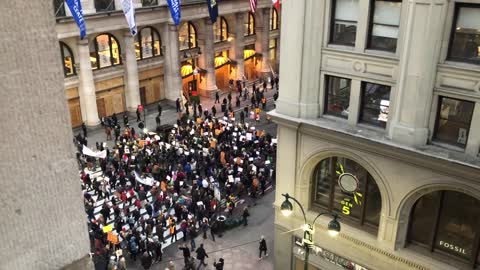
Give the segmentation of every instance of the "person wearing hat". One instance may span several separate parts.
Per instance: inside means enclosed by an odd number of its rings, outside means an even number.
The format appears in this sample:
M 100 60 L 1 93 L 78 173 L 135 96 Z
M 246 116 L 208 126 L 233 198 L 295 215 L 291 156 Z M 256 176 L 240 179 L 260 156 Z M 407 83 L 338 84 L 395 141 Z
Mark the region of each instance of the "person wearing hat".
M 222 258 L 220 258 L 218 264 L 215 260 L 214 262 L 214 266 L 216 270 L 223 270 L 224 263 L 224 259 Z

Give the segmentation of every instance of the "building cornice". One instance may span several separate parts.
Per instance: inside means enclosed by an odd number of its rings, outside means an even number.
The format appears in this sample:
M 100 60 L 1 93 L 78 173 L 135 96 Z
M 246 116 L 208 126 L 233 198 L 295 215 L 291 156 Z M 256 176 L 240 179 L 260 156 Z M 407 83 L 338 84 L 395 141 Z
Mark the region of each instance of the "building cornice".
M 383 156 L 389 158 L 394 159 L 417 166 L 423 167 L 451 177 L 467 179 L 476 182 L 480 182 L 479 171 L 480 167 L 476 165 L 432 154 L 421 150 L 398 144 L 387 139 L 381 140 L 375 140 L 356 134 L 352 134 L 345 130 L 328 128 L 321 125 L 322 119 L 310 120 L 290 117 L 273 111 L 269 113 L 273 120 L 279 125 L 294 128 L 297 126 L 300 133 L 310 135 L 337 144 L 361 151 Z

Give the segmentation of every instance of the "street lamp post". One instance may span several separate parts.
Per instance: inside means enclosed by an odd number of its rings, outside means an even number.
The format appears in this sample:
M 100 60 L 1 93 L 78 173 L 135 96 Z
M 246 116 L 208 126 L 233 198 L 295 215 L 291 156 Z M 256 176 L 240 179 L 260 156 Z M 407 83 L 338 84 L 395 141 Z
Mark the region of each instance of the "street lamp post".
M 329 235 L 333 237 L 339 234 L 341 228 L 340 224 L 337 220 L 338 216 L 334 213 L 323 212 L 318 214 L 312 223 L 308 223 L 304 209 L 300 202 L 295 198 L 286 193 L 281 195 L 285 197 L 285 201 L 281 205 L 281 211 L 283 215 L 287 217 L 291 215 L 293 211 L 293 206 L 289 199 L 291 199 L 299 205 L 303 215 L 304 221 L 303 229 L 304 233 L 302 241 L 303 246 L 305 250 L 304 270 L 308 270 L 308 265 L 309 253 L 310 249 L 314 244 L 314 233 L 315 231 L 314 226 L 316 221 L 320 216 L 325 215 L 329 215 L 334 218 L 329 222 L 328 227 Z

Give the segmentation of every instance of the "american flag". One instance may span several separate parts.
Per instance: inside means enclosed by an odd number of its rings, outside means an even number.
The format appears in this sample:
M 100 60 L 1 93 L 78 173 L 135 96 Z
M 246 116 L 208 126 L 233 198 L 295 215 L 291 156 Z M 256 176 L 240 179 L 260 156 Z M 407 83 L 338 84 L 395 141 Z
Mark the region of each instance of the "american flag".
M 255 13 L 257 2 L 257 0 L 250 0 L 250 8 L 252 13 Z

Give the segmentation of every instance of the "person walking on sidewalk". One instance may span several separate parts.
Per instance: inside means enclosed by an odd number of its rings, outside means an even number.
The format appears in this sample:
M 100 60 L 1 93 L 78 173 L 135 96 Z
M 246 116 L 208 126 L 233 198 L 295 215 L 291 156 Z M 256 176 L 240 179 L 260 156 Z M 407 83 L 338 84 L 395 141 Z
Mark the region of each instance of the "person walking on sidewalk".
M 219 101 L 220 98 L 218 90 L 215 94 L 215 100 L 214 104 L 217 104 L 217 102 L 220 103 L 220 99 Z
M 159 102 L 157 106 L 158 114 L 160 117 L 162 113 L 162 109 L 163 110 L 161 105 L 160 102 Z
M 216 107 L 214 104 L 211 109 L 212 114 L 215 118 L 216 116 L 216 111 L 217 113 Z
M 267 249 L 267 245 L 263 235 L 262 234 L 261 239 L 259 243 L 259 260 L 263 259 L 262 258 L 262 251 L 264 254 L 266 258 L 268 256 Z
M 87 138 L 87 128 L 85 124 L 86 123 L 82 123 L 82 126 L 81 126 L 83 133 L 83 137 L 86 138 Z
M 179 249 L 183 251 L 184 262 L 186 266 L 188 264 L 190 257 L 190 250 L 186 244 L 183 244 L 181 248 L 180 246 Z
M 177 113 L 181 111 L 181 107 L 180 98 L 177 98 L 176 101 L 176 111 Z
M 137 122 L 140 122 L 141 120 L 141 114 L 139 109 L 137 106 L 136 114 L 137 118 Z
M 242 215 L 243 219 L 243 225 L 246 226 L 248 225 L 248 218 L 250 215 L 248 209 L 248 207 L 244 207 L 244 210 Z
M 207 258 L 209 257 L 204 248 L 203 249 L 203 244 L 200 244 L 200 247 L 196 250 L 197 256 L 197 258 L 200 262 L 197 269 L 200 269 L 201 266 L 207 266 L 207 265 L 204 261 L 207 256 Z

